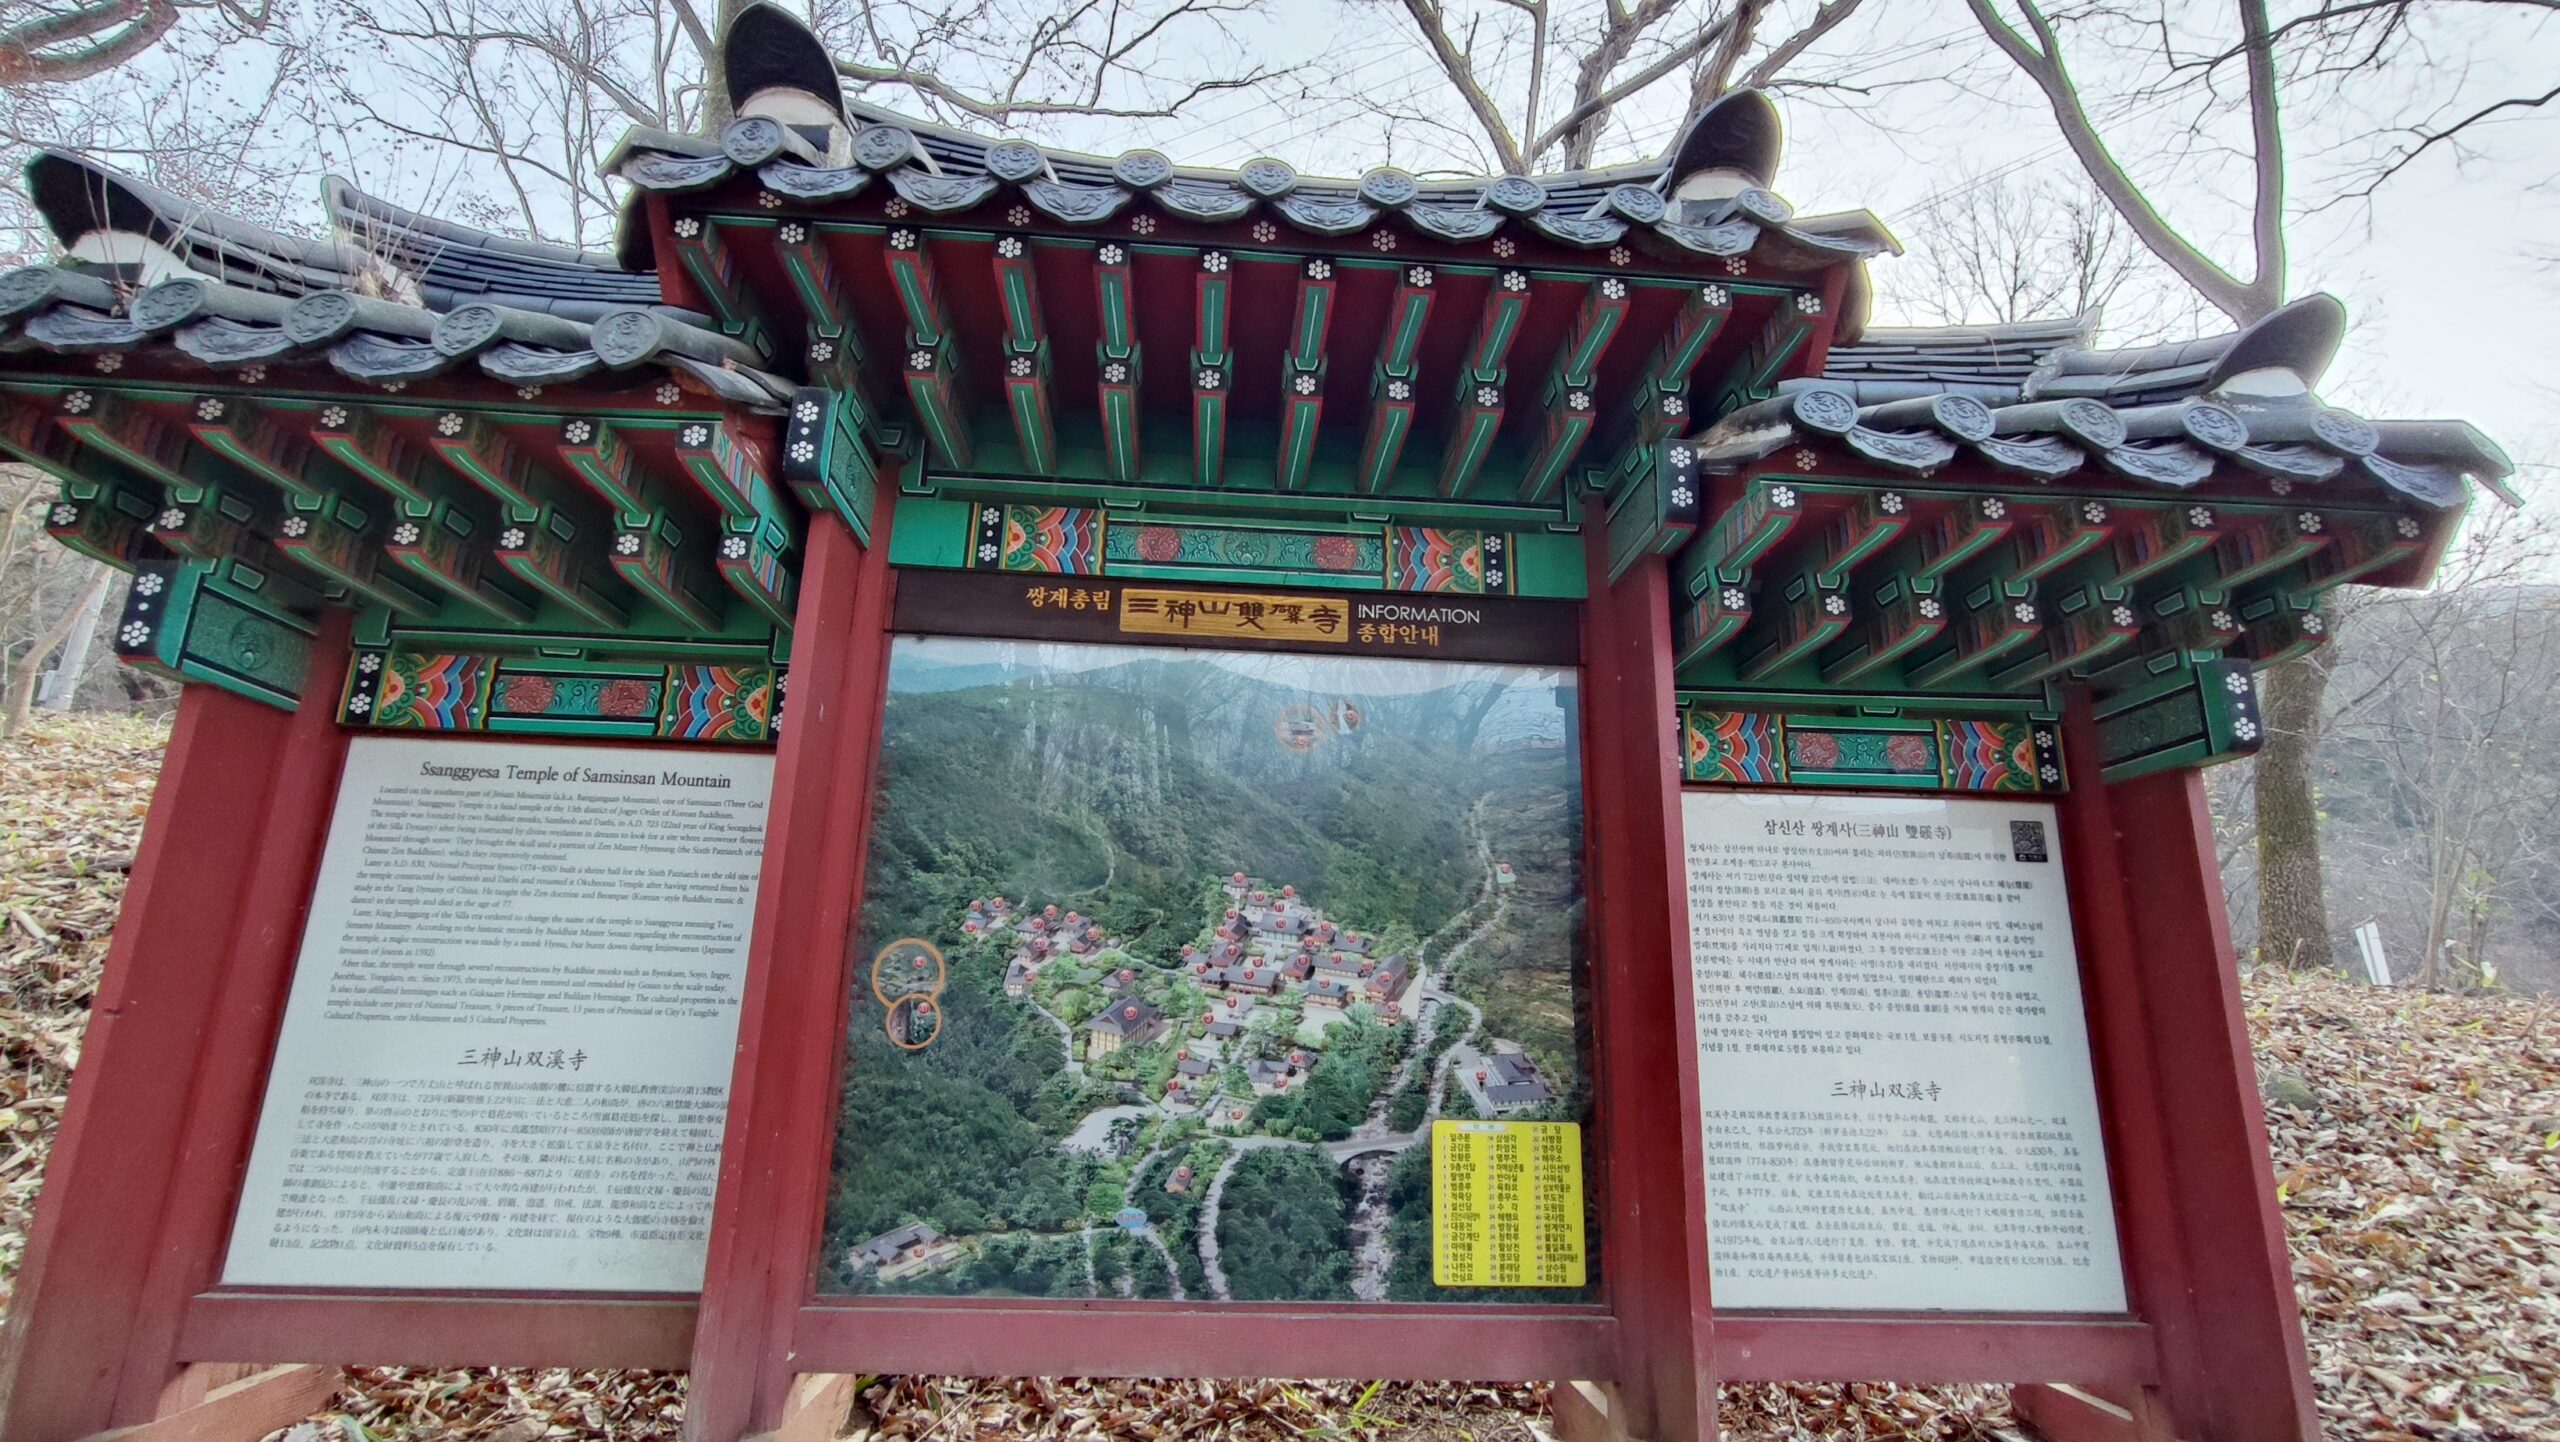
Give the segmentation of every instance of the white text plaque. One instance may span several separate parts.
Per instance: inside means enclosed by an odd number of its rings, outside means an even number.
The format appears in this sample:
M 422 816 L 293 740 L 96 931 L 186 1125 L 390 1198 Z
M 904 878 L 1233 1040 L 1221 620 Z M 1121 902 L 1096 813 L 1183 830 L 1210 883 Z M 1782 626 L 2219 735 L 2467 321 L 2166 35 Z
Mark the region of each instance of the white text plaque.
M 772 757 L 753 753 L 364 737 L 351 741 L 222 1279 L 228 1284 L 690 1292 L 701 1285 L 772 773 Z
M 2122 1312 L 2125 1300 L 2054 807 L 2042 801 L 1694 791 L 1683 794 L 1713 1295 L 1719 1308 Z

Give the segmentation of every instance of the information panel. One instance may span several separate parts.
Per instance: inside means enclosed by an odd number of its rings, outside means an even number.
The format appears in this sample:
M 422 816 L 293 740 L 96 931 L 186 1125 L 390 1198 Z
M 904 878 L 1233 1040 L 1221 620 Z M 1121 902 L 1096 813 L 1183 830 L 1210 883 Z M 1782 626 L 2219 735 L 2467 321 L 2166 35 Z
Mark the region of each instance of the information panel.
M 2121 1312 L 2125 1299 L 2053 806 L 2047 803 L 1920 797 L 1691 792 L 1683 796 L 1714 1295 L 1719 1308 Z
M 360 737 L 350 746 L 223 1276 L 227 1284 L 629 1291 L 692 1291 L 701 1285 L 772 771 L 768 754 Z

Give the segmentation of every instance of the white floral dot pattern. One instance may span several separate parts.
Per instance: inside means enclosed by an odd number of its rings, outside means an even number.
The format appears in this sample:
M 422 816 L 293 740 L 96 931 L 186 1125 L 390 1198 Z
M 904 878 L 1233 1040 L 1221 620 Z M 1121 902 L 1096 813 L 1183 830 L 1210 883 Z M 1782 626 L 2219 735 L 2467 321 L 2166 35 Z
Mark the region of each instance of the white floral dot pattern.
M 288 538 L 297 539 L 304 537 L 310 532 L 311 524 L 307 517 L 300 515 L 288 516 L 283 522 L 281 529 L 284 536 Z
M 1277 232 L 1276 226 L 1268 220 L 1257 220 L 1251 230 L 1252 237 L 1258 242 L 1267 244 L 1276 238 Z
M 720 550 L 721 555 L 725 558 L 733 560 L 744 558 L 748 552 L 748 543 L 747 538 L 735 535 L 724 538 Z
M 899 229 L 888 233 L 887 244 L 891 250 L 905 252 L 916 248 L 916 235 L 912 230 Z
M 75 390 L 66 394 L 62 401 L 62 408 L 65 412 L 75 415 L 85 414 L 94 406 L 94 399 L 93 395 L 86 391 Z
M 1796 308 L 1802 313 L 1808 315 L 1820 315 L 1824 309 L 1821 297 L 1813 294 L 1799 292 L 1795 299 Z
M 679 438 L 681 445 L 689 449 L 702 449 L 708 445 L 711 433 L 708 425 L 692 424 L 682 428 Z
M 1592 397 L 1588 392 L 1577 390 L 1567 392 L 1566 403 L 1569 410 L 1579 413 L 1589 411 L 1592 406 Z
M 1217 391 L 1223 384 L 1223 374 L 1215 368 L 1202 368 L 1195 374 L 1195 388 L 1204 391 Z
M 1686 467 L 1693 463 L 1696 454 L 1689 446 L 1673 446 L 1668 453 L 1668 458 L 1673 467 Z
M 1408 401 L 1411 396 L 1411 387 L 1409 383 L 1400 379 L 1389 381 L 1386 387 L 1386 394 L 1389 400 L 1399 402 Z
M 1105 365 L 1102 372 L 1105 383 L 1113 385 L 1120 385 L 1127 382 L 1129 374 L 1127 364 L 1113 360 Z
M 1226 252 L 1213 250 L 1204 253 L 1201 258 L 1201 266 L 1204 271 L 1213 274 L 1222 274 L 1230 268 L 1231 258 Z
M 1992 520 L 2004 519 L 2007 513 L 2006 502 L 1997 498 L 1990 498 L 1982 502 L 1982 513 L 1985 518 Z
M 1662 397 L 1661 408 L 1664 415 L 1674 417 L 1682 416 L 1686 410 L 1685 398 L 1677 394 Z
M 1518 244 L 1508 236 L 1494 238 L 1491 248 L 1494 255 L 1498 258 L 1507 259 L 1516 254 Z
M 1330 262 L 1320 257 L 1307 262 L 1304 271 L 1306 278 L 1319 281 L 1331 279 L 1333 271 Z
M 1728 257 L 1724 263 L 1728 274 L 1734 276 L 1740 276 L 1748 273 L 1748 261 L 1741 257 Z
M 1809 472 L 1815 469 L 1819 463 L 1819 456 L 1810 449 L 1800 449 L 1794 456 L 1795 469 L 1801 472 Z
M 2213 527 L 2215 520 L 2214 512 L 2209 507 L 2197 506 L 2191 508 L 2186 514 L 2188 525 L 2199 529 Z
M 162 511 L 156 518 L 156 528 L 163 530 L 181 530 L 189 524 L 189 515 L 183 508 L 171 507 Z
M 2291 481 L 2284 478 L 2278 477 L 2269 479 L 2269 489 L 2272 494 L 2279 496 L 2288 496 L 2292 493 L 2293 485 Z
M 680 217 L 674 223 L 673 228 L 676 235 L 683 239 L 694 239 L 702 234 L 702 222 L 694 217 Z
M 1314 376 L 1302 374 L 1294 378 L 1292 384 L 1296 393 L 1301 396 L 1312 396 L 1317 388 L 1317 382 Z
M 1529 278 L 1525 272 L 1513 270 L 1502 271 L 1499 283 L 1504 291 L 1512 293 L 1525 293 L 1529 287 Z
M 2309 614 L 2302 617 L 2301 628 L 2304 633 L 2310 635 L 2322 635 L 2325 631 L 2325 619 L 2318 614 Z
M 1632 258 L 1632 254 L 1626 246 L 1614 246 L 1607 252 L 1607 257 L 1611 264 L 1618 266 L 1628 265 Z
M 2048 785 L 2055 784 L 2060 781 L 2060 772 L 2058 768 L 2048 764 L 2039 768 L 2039 776 Z
M 797 246 L 805 242 L 809 236 L 806 225 L 796 222 L 786 222 L 778 228 L 777 234 L 781 244 Z
M 406 391 L 408 382 L 396 380 L 385 383 L 383 387 L 387 392 L 395 394 Z
M 464 419 L 459 413 L 447 413 L 439 417 L 436 423 L 437 433 L 448 438 L 459 435 L 464 428 Z
M 1723 609 L 1730 611 L 1741 611 L 1747 606 L 1748 598 L 1746 593 L 1738 587 L 1728 587 L 1723 590 L 1720 598 Z
M 911 208 L 907 202 L 900 198 L 891 198 L 884 203 L 883 213 L 891 219 L 901 219 L 909 214 Z
M 382 656 L 369 653 L 360 658 L 358 662 L 358 668 L 361 673 L 368 675 L 378 673 L 382 665 Z
M 1771 505 L 1782 510 L 1795 508 L 1798 500 L 1798 494 L 1794 488 L 1782 485 L 1771 488 L 1768 494 Z
M 1397 238 L 1393 233 L 1383 230 L 1372 232 L 1370 242 L 1373 248 L 1381 252 L 1391 252 L 1397 248 Z
M 139 622 L 128 622 L 119 631 L 120 640 L 128 647 L 140 647 L 148 642 L 152 633 L 149 627 Z
M 781 198 L 769 192 L 759 192 L 756 203 L 762 208 L 773 210 L 781 208 L 783 203 Z
M 79 519 L 79 512 L 76 505 L 65 503 L 54 507 L 51 513 L 51 523 L 56 526 L 70 526 Z
M 2255 741 L 2261 732 L 2256 722 L 2246 717 L 2239 717 L 2233 723 L 2233 735 L 2241 741 Z
M 348 698 L 347 709 L 351 712 L 358 715 L 368 714 L 374 705 L 372 695 L 365 693 L 359 693 Z
M 1695 492 L 1691 487 L 1684 485 L 1673 486 L 1670 495 L 1670 502 L 1674 507 L 1686 508 L 1695 502 Z
M 120 371 L 125 360 L 121 354 L 109 352 L 96 355 L 94 362 L 95 368 L 102 373 L 114 373 Z
M 2245 675 L 2237 671 L 2226 673 L 2224 680 L 2226 690 L 2235 696 L 2248 693 L 2249 681 Z
M 246 384 L 255 385 L 263 383 L 267 377 L 268 371 L 264 364 L 246 366 L 238 372 L 238 378 Z
M 2230 612 L 2223 609 L 2212 612 L 2208 622 L 2214 630 L 2228 632 L 2238 630 L 2236 617 Z
M 1015 356 L 1008 359 L 1008 373 L 1015 378 L 1027 378 L 1032 374 L 1033 362 L 1029 356 Z
M 812 343 L 809 348 L 809 355 L 812 362 L 820 364 L 831 362 L 835 356 L 836 348 L 832 342 L 821 340 Z
M 919 349 L 913 352 L 908 356 L 909 369 L 914 372 L 930 372 L 934 366 L 934 355 L 932 351 Z
M 1142 214 L 1131 217 L 1130 226 L 1132 232 L 1141 235 L 1152 235 L 1157 228 L 1156 217 Z
M 536 399 L 542 394 L 543 388 L 537 384 L 517 387 L 516 394 L 519 399 L 528 400 Z
M 2099 502 L 2092 501 L 2084 503 L 2080 512 L 2085 522 L 2093 525 L 2102 523 L 2107 519 L 2108 513 L 2106 506 Z
M 787 455 L 790 460 L 797 463 L 807 463 L 813 460 L 816 454 L 816 447 L 813 442 L 803 440 L 792 442 L 788 448 Z
M 516 550 L 524 548 L 528 539 L 527 534 L 522 528 L 510 527 L 501 533 L 497 540 L 501 549 Z
M 1008 209 L 1006 216 L 1007 223 L 1016 226 L 1029 225 L 1033 216 L 1027 206 L 1015 205 Z
M 1823 609 L 1826 614 L 1838 616 L 1845 614 L 1849 608 L 1845 598 L 1837 594 L 1825 596 L 1823 603 Z
M 320 420 L 323 428 L 333 430 L 343 429 L 348 423 L 349 413 L 344 407 L 330 406 L 321 411 Z
M 1627 287 L 1624 281 L 1614 277 L 1603 279 L 1600 285 L 1600 291 L 1604 298 L 1611 300 L 1621 300 L 1627 296 Z
M 2299 529 L 2306 533 L 2317 534 L 2322 532 L 2324 521 L 2317 513 L 2306 511 L 2297 515 L 2296 520 Z
M 1700 293 L 1702 303 L 1707 307 L 1721 309 L 1729 306 L 1731 298 L 1730 290 L 1720 285 L 1707 285 Z
M 1499 390 L 1493 387 L 1486 386 L 1477 388 L 1475 399 L 1479 408 L 1490 409 L 1501 405 L 1501 396 Z
M 2012 613 L 2016 621 L 2022 624 L 2031 623 L 2035 620 L 2036 612 L 2032 604 L 2025 602 L 2018 602 L 2012 608 Z
M 133 591 L 145 596 L 156 596 L 165 589 L 166 582 L 163 576 L 156 574 L 147 574 L 136 579 L 133 584 Z
M 1019 237 L 1006 236 L 999 239 L 996 245 L 997 254 L 1002 258 L 1009 260 L 1021 258 L 1025 252 L 1025 245 Z
M 205 398 L 198 402 L 195 409 L 197 415 L 201 420 L 210 421 L 218 420 L 225 414 L 226 406 L 222 400 L 215 398 Z
M 584 444 L 592 440 L 595 433 L 593 423 L 583 419 L 570 421 L 564 429 L 565 439 L 573 444 Z
M 2421 534 L 2423 529 L 2420 523 L 2414 518 L 2404 516 L 2396 519 L 2395 525 L 2398 535 L 2404 539 L 2417 539 Z
M 1917 611 L 1922 618 L 1933 620 L 1939 618 L 1943 613 L 1943 605 L 1933 598 L 1923 598 L 1918 602 Z
M 1901 494 L 1888 492 L 1878 498 L 1879 510 L 1888 515 L 1900 515 L 1906 508 L 1907 502 Z
M 2119 605 L 2113 608 L 2110 613 L 2112 625 L 2118 628 L 2132 627 L 2135 623 L 2135 615 L 2131 607 Z
M 1127 256 L 1126 248 L 1118 244 L 1107 243 L 1097 248 L 1097 263 L 1106 266 L 1118 266 L 1125 263 Z
M 396 527 L 392 533 L 391 539 L 395 545 L 408 546 L 417 544 L 422 533 L 418 525 L 413 522 L 403 522 L 400 526 Z
M 992 563 L 998 558 L 1000 551 L 996 544 L 990 542 L 981 544 L 977 549 L 977 558 L 982 563 Z
M 615 544 L 616 553 L 625 556 L 636 556 L 640 552 L 642 545 L 642 537 L 636 532 L 624 532 L 617 536 Z
M 1435 272 L 1427 266 L 1412 266 L 1406 270 L 1406 281 L 1409 286 L 1415 288 L 1428 288 L 1435 282 Z

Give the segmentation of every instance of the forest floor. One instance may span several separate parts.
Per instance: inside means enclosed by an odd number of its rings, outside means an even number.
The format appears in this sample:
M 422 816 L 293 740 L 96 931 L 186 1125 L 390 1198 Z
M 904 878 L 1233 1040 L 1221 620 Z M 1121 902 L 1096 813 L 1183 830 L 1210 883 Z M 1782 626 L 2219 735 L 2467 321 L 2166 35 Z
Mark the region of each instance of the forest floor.
M 2328 1438 L 2485 1442 L 2560 1437 L 2560 1004 L 2546 999 L 2441 997 L 2261 972 L 2248 983 L 2251 1029 L 2262 1059 L 2308 1084 L 2270 1112 L 2271 1141 Z M 122 719 L 49 720 L 0 750 L 0 1305 L 6 1304 L 167 730 Z M 1490 1442 L 1544 1435 L 1547 1392 L 1536 1386 L 1051 1381 L 867 1378 L 851 1423 L 855 1437 L 977 1442 L 1023 1437 L 1333 1439 L 1355 1434 Z M 352 1370 L 330 1411 L 297 1428 L 293 1442 L 452 1437 L 484 1442 L 673 1438 L 682 1407 L 682 1379 L 667 1374 L 375 1369 Z M 2000 1388 L 1907 1388 L 1883 1384 L 1727 1387 L 1722 1404 L 1727 1429 L 1742 1438 L 1959 1439 L 2024 1437 Z

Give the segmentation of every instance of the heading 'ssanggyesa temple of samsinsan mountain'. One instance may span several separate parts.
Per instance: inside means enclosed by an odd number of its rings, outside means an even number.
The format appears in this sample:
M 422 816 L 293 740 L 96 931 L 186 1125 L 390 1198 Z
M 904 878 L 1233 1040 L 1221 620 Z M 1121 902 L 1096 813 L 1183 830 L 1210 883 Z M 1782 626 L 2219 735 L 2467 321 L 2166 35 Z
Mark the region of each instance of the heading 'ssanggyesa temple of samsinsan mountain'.
M 1558 1425 L 1574 1438 L 1711 1439 L 1719 1380 L 2015 1382 L 2020 1413 L 2051 1438 L 2296 1439 L 2317 1435 L 2198 770 L 2258 749 L 2257 673 L 2324 645 L 2338 588 L 2426 586 L 2480 487 L 2507 496 L 2508 458 L 2465 422 L 2361 417 L 2320 398 L 2346 315 L 2314 294 L 2237 331 L 2137 349 L 2099 346 L 2094 316 L 1926 329 L 1869 324 L 1870 275 L 1898 246 L 1870 214 L 1800 215 L 1778 195 L 1779 109 L 1750 90 L 1714 100 L 1659 161 L 1548 176 L 1315 178 L 1274 157 L 1226 170 L 966 133 L 849 100 L 809 31 L 756 4 L 724 36 L 733 118 L 713 137 L 634 131 L 608 161 L 626 205 L 610 255 L 501 237 L 327 181 L 324 237 L 277 234 L 73 153 L 38 153 L 25 179 L 60 255 L 0 277 L 0 454 L 49 477 L 48 533 L 130 576 L 115 651 L 186 691 L 8 1326 L 0 1439 L 58 1442 L 145 1423 L 253 1437 L 316 1408 L 341 1364 L 686 1368 L 688 1436 L 831 1435 L 855 1376 L 883 1372 L 1557 1379 Z

